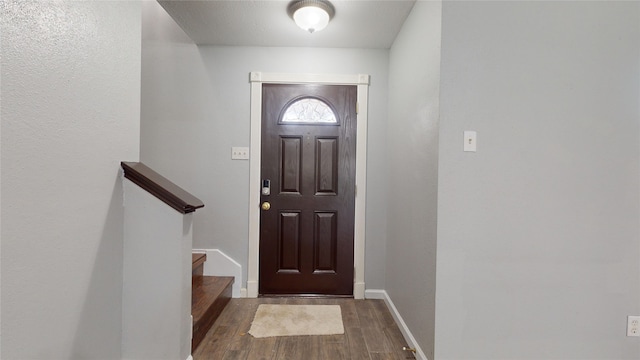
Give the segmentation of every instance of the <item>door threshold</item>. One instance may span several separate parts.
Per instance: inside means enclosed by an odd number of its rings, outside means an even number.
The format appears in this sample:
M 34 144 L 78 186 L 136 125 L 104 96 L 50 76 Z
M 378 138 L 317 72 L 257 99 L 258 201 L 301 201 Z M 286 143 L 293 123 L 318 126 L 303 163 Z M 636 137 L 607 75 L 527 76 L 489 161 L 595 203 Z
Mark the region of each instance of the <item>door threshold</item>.
M 261 298 L 308 298 L 312 299 L 319 298 L 323 299 L 340 298 L 349 298 L 353 299 L 355 297 L 352 295 L 342 295 L 320 294 L 259 294 L 258 297 Z

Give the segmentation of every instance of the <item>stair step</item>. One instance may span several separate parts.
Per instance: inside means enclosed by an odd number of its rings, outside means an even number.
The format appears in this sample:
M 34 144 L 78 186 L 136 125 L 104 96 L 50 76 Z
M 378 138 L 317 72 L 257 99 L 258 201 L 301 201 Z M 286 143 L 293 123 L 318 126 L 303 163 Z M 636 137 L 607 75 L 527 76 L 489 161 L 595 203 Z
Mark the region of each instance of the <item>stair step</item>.
M 203 274 L 203 265 L 206 260 L 206 254 L 197 253 L 193 253 L 192 256 L 192 274 L 194 275 L 198 275 L 202 276 Z
M 195 350 L 224 308 L 232 297 L 232 285 L 234 281 L 234 277 L 194 276 L 192 282 L 192 304 L 193 330 L 192 351 Z

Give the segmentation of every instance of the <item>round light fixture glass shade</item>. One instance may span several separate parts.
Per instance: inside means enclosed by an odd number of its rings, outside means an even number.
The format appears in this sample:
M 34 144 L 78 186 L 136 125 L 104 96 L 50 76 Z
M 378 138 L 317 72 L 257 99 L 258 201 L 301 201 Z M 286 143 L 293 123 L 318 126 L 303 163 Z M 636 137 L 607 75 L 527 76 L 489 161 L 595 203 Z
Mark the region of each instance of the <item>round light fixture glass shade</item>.
M 326 27 L 335 13 L 335 10 L 332 4 L 326 0 L 297 0 L 291 2 L 288 7 L 289 14 L 300 28 L 311 33 L 320 31 Z
M 324 10 L 314 6 L 309 6 L 298 9 L 293 15 L 294 20 L 297 25 L 301 28 L 311 33 L 323 30 L 327 26 L 329 22 L 329 14 Z

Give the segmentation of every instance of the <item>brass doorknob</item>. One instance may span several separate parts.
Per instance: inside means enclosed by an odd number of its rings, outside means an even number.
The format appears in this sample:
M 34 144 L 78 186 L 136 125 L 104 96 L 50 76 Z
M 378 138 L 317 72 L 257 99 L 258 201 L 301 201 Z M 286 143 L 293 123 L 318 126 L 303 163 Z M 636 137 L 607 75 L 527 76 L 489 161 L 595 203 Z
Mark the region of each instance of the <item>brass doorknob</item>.
M 262 210 L 268 211 L 271 207 L 270 203 L 268 202 L 263 202 L 261 206 Z

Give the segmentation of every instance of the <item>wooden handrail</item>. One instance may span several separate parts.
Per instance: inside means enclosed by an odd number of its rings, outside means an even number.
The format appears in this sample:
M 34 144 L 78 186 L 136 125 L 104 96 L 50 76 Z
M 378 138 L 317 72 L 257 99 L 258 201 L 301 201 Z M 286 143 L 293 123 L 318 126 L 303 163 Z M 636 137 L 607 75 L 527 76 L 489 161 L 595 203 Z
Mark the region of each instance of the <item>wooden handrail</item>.
M 204 203 L 200 200 L 188 192 L 173 183 L 147 166 L 140 162 L 121 162 L 125 177 L 179 212 L 184 214 L 193 212 L 200 208 L 204 207 Z

